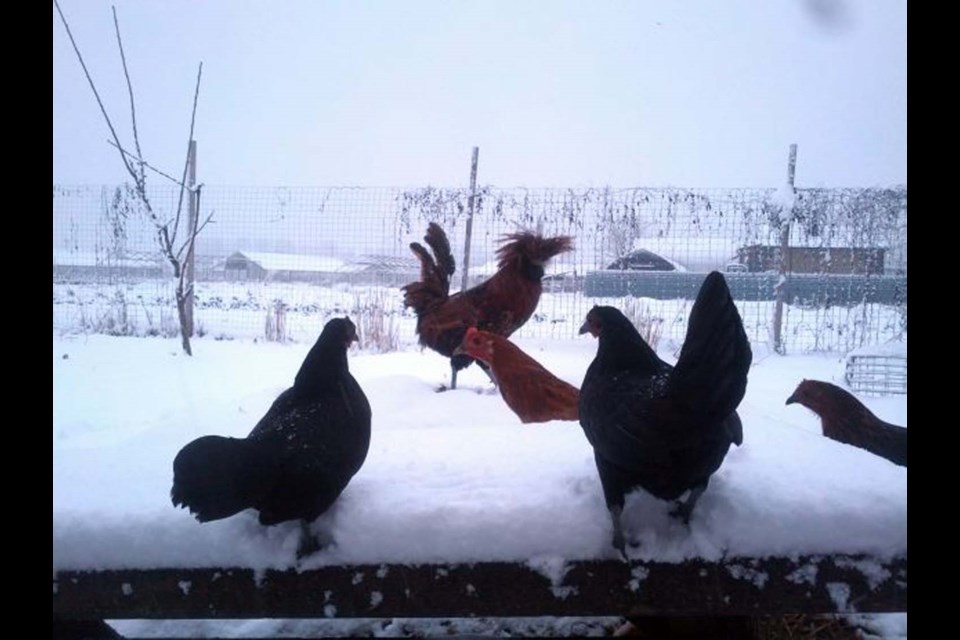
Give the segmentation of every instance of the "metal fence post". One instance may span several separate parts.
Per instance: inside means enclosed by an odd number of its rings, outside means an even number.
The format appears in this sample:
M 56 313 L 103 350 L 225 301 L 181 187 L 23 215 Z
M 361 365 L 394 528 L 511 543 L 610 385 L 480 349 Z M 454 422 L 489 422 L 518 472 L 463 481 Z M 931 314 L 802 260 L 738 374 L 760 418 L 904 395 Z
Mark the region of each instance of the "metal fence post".
M 779 273 L 777 284 L 775 285 L 776 295 L 773 323 L 774 351 L 779 354 L 784 354 L 784 347 L 782 337 L 783 308 L 786 292 L 786 273 L 788 272 L 790 224 L 792 220 L 793 208 L 789 211 L 780 211 L 781 222 Z M 787 183 L 790 189 L 794 190 L 797 144 L 790 144 L 787 175 Z
M 479 148 L 473 146 L 472 153 L 470 184 L 470 194 L 468 200 L 468 216 L 466 225 L 464 255 L 463 261 L 461 291 L 465 291 L 468 287 L 468 277 L 473 218 L 475 205 L 477 168 Z

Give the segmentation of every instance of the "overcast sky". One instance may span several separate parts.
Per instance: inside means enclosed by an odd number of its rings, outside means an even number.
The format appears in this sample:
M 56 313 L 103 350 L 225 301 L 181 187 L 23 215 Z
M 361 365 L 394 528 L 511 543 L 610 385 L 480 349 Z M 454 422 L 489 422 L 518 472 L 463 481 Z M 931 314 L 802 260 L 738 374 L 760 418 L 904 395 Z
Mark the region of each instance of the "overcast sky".
M 470 148 L 480 146 L 479 183 L 500 186 L 650 186 L 717 187 L 776 186 L 784 181 L 788 144 L 798 142 L 797 186 L 884 186 L 906 183 L 906 0 L 715 0 L 594 2 L 540 1 L 263 1 L 119 0 L 115 3 L 135 93 L 142 148 L 148 161 L 176 175 L 182 169 L 198 62 L 204 62 L 196 127 L 200 182 L 223 185 L 294 185 L 459 186 L 468 183 Z M 115 183 L 126 177 L 102 117 L 55 8 L 53 12 L 53 182 L 64 184 Z M 59 0 L 123 143 L 132 145 L 128 100 L 108 1 Z

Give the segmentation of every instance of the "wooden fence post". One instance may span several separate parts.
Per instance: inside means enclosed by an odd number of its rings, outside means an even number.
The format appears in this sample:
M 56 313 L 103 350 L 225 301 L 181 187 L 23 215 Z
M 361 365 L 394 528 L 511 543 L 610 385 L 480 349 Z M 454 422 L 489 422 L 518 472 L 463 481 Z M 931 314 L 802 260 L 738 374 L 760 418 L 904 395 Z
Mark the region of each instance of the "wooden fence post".
M 780 211 L 781 226 L 779 272 L 778 280 L 775 286 L 776 296 L 773 325 L 774 351 L 782 356 L 785 352 L 782 336 L 783 307 L 786 294 L 786 275 L 788 271 L 790 225 L 792 220 L 793 210 L 792 205 L 790 211 Z M 797 144 L 790 144 L 787 175 L 787 184 L 792 191 L 794 187 Z
M 188 244 L 184 267 L 185 273 L 185 299 L 184 303 L 185 329 L 187 337 L 193 337 L 194 331 L 193 313 L 194 308 L 195 253 L 194 248 L 198 223 L 198 201 L 199 195 L 196 189 L 196 141 L 190 139 L 188 153 L 188 165 L 187 184 L 189 196 L 188 201 L 188 227 L 187 232 Z
M 466 225 L 464 255 L 463 261 L 461 291 L 468 289 L 468 277 L 473 218 L 475 205 L 477 168 L 479 148 L 473 146 L 472 153 L 470 184 L 470 194 L 468 200 L 468 216 Z

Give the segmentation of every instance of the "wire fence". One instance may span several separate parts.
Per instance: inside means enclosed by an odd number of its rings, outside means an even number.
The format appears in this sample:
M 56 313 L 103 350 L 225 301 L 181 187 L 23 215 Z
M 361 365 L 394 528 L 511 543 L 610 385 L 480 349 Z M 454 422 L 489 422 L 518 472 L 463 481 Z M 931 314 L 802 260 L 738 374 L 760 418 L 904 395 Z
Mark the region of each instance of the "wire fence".
M 858 347 L 906 339 L 906 187 L 866 189 L 798 189 L 791 216 L 782 193 L 772 189 L 594 188 L 507 189 L 485 186 L 476 190 L 468 271 L 470 286 L 495 273 L 495 251 L 503 234 L 523 229 L 574 237 L 576 250 L 556 257 L 547 267 L 543 294 L 536 313 L 517 335 L 540 338 L 572 338 L 593 304 L 611 304 L 627 311 L 637 324 L 655 325 L 663 338 L 680 344 L 685 333 L 687 312 L 703 274 L 715 269 L 725 271 L 753 344 L 770 343 L 781 252 L 781 229 L 789 219 L 788 286 L 781 331 L 787 352 L 847 352 Z M 419 277 L 419 266 L 407 245 L 421 240 L 429 221 L 437 222 L 446 230 L 458 263 L 452 289 L 460 288 L 470 190 L 464 188 L 236 187 L 205 186 L 201 191 L 200 218 L 213 217 L 198 237 L 196 251 L 195 317 L 198 334 L 220 339 L 245 338 L 312 341 L 329 316 L 379 314 L 397 347 L 415 343 L 415 317 L 402 306 L 401 286 Z M 178 330 L 171 269 L 157 249 L 157 227 L 145 217 L 128 186 L 53 186 L 54 331 L 130 335 L 175 335 Z M 151 188 L 153 210 L 172 219 L 177 208 L 179 188 Z

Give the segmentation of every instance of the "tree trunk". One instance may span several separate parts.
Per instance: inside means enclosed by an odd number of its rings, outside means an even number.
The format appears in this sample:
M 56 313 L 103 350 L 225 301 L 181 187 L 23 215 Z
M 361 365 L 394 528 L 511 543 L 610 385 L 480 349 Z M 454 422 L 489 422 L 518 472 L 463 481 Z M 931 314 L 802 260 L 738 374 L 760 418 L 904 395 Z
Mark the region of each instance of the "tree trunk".
M 180 328 L 182 347 L 184 351 L 187 355 L 192 356 L 189 333 L 187 322 L 187 300 L 183 290 L 183 283 L 181 277 L 176 290 L 176 298 L 179 324 Z

